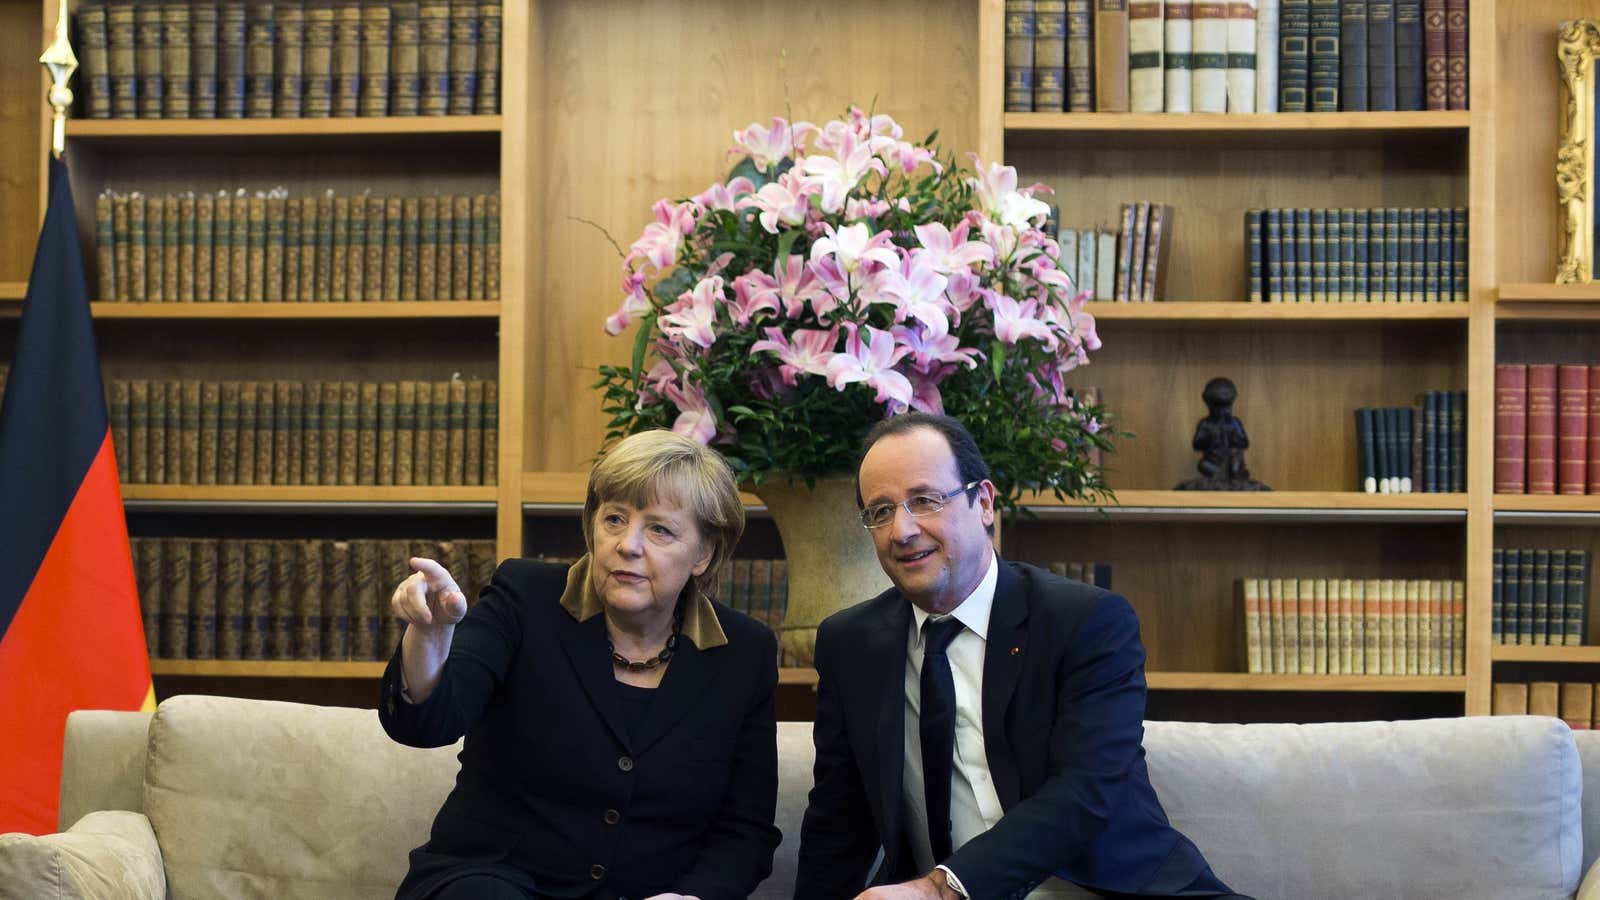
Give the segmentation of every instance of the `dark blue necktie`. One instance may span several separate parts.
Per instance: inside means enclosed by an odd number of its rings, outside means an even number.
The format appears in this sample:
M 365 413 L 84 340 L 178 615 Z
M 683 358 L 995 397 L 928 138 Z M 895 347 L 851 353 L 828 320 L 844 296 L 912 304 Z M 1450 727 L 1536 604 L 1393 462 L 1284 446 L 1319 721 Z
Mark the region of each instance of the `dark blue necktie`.
M 924 655 L 920 677 L 920 707 L 919 728 L 923 769 L 923 779 L 930 843 L 934 863 L 943 862 L 952 852 L 950 809 L 956 715 L 956 696 L 953 676 L 947 653 L 949 645 L 965 626 L 952 616 L 940 620 L 928 619 L 923 623 Z

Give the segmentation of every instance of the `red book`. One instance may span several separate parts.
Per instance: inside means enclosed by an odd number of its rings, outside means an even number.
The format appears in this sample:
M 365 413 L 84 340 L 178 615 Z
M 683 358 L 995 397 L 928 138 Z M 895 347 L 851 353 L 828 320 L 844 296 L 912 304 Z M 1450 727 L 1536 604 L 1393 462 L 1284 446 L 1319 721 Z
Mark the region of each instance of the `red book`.
M 1424 84 L 1424 108 L 1428 110 L 1446 110 L 1448 106 L 1446 11 L 1446 0 L 1423 0 Z
M 1587 484 L 1586 480 L 1589 407 L 1589 366 L 1581 365 L 1558 365 L 1558 493 L 1585 495 Z
M 1525 467 L 1528 366 L 1519 364 L 1500 364 L 1495 368 L 1495 420 L 1494 493 L 1520 494 L 1526 492 Z
M 1446 0 L 1446 35 L 1447 106 L 1449 110 L 1467 110 L 1468 72 L 1468 0 Z
M 1586 469 L 1587 473 L 1587 492 L 1600 494 L 1600 365 L 1590 365 L 1589 370 L 1589 382 L 1595 387 L 1589 392 L 1588 411 L 1588 432 Z
M 1527 391 L 1527 494 L 1554 494 L 1556 490 L 1558 411 L 1557 365 L 1553 364 L 1532 364 L 1528 366 Z

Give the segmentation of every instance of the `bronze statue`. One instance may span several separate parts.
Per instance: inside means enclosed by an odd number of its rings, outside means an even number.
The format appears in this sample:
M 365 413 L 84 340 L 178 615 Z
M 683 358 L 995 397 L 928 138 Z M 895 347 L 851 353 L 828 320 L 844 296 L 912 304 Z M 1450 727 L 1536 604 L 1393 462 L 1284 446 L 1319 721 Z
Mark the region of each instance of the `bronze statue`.
M 1250 445 L 1242 423 L 1231 412 L 1237 396 L 1237 388 L 1226 376 L 1210 379 L 1203 389 L 1202 397 L 1209 411 L 1209 415 L 1198 422 L 1192 445 L 1202 455 L 1197 465 L 1200 477 L 1186 480 L 1176 486 L 1178 490 L 1254 491 L 1272 490 L 1268 486 L 1252 479 L 1244 461 L 1243 451 Z

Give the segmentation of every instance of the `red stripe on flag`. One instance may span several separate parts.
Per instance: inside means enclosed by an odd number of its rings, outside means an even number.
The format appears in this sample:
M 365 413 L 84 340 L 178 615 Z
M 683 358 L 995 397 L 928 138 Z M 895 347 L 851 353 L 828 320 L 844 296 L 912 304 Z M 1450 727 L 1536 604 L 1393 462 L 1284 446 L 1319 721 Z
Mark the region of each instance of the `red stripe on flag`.
M 0 768 L 0 833 L 14 831 L 42 834 L 56 831 L 65 716 L 74 709 L 139 709 L 149 692 L 151 680 L 128 538 L 109 432 L 87 473 L 15 617 L 0 640 L 0 734 L 6 735 L 6 760 Z

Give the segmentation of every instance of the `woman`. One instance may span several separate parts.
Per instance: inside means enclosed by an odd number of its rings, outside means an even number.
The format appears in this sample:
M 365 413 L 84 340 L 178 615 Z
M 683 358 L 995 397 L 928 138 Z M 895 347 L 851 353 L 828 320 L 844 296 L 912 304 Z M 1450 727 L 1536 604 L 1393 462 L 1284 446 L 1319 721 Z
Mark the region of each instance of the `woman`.
M 767 627 L 705 596 L 742 532 L 745 517 L 731 473 L 718 455 L 686 437 L 653 430 L 620 441 L 591 472 L 582 519 L 589 554 L 569 568 L 519 559 L 503 562 L 471 611 L 450 574 L 432 560 L 412 559 L 416 572 L 397 587 L 390 603 L 407 628 L 385 673 L 380 718 L 390 737 L 412 746 L 437 747 L 466 736 L 457 783 L 435 819 L 428 842 L 414 851 L 398 896 L 403 899 L 591 897 L 600 900 L 745 898 L 768 873 L 780 836 L 773 824 L 777 790 L 775 731 L 776 641 Z

